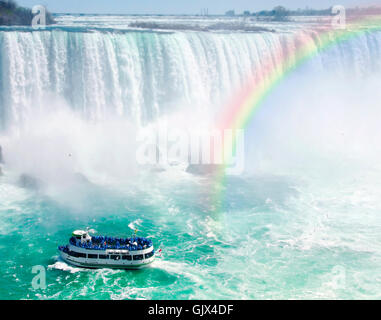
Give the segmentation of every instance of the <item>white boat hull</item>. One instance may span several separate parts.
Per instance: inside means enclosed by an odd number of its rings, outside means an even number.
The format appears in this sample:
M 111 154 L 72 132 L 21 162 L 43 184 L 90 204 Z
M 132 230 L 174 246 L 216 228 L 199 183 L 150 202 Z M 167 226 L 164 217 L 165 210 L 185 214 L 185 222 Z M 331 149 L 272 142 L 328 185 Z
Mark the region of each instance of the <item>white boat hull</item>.
M 75 266 L 85 268 L 99 269 L 100 268 L 123 269 L 141 269 L 149 266 L 154 260 L 155 256 L 153 256 L 150 258 L 139 261 L 118 260 L 108 259 L 95 259 L 81 258 L 73 257 L 67 254 L 68 253 L 61 252 L 61 258 L 66 262 Z
M 125 269 L 140 269 L 148 266 L 154 261 L 155 257 L 153 246 L 140 250 L 135 250 L 131 251 L 118 249 L 112 249 L 98 250 L 83 248 L 69 244 L 66 248 L 66 250 L 60 250 L 61 258 L 66 262 L 75 266 L 86 268 L 102 268 Z

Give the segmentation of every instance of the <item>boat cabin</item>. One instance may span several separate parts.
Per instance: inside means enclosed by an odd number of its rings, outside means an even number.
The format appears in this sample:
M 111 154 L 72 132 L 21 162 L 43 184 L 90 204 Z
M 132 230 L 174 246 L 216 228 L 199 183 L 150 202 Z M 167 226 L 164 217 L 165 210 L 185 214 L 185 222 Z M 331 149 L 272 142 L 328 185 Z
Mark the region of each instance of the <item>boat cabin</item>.
M 91 237 L 88 232 L 88 231 L 81 230 L 77 230 L 73 232 L 72 235 L 76 240 L 77 243 L 82 243 L 82 244 L 86 243 L 90 243 L 92 238 Z

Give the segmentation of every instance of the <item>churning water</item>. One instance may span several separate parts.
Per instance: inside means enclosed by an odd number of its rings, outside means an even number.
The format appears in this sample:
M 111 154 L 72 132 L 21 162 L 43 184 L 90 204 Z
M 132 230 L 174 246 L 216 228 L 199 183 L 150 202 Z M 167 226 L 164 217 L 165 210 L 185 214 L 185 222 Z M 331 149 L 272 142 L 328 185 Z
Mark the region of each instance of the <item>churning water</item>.
M 369 32 L 323 51 L 302 65 L 279 84 L 267 98 L 245 131 L 245 173 L 222 182 L 210 176 L 197 176 L 186 172 L 182 163 L 154 170 L 135 165 L 136 133 L 139 129 L 165 122 L 169 126 L 193 128 L 213 121 L 227 101 L 232 98 L 252 75 L 262 73 L 261 61 L 273 59 L 274 63 L 292 55 L 301 37 L 310 38 L 319 46 L 319 39 L 311 24 L 304 22 L 262 24 L 258 30 L 238 20 L 181 17 L 75 16 L 58 17 L 59 25 L 35 32 L 27 28 L 3 28 L 0 32 L 0 141 L 5 159 L 0 185 L 0 299 L 177 299 L 342 298 L 381 298 L 381 179 L 380 120 L 381 32 Z M 112 236 L 128 236 L 137 227 L 141 236 L 149 236 L 162 252 L 151 268 L 139 271 L 87 270 L 70 267 L 58 259 L 57 246 L 66 243 L 72 231 L 86 226 Z M 46 290 L 34 290 L 31 284 L 35 264 L 46 267 Z

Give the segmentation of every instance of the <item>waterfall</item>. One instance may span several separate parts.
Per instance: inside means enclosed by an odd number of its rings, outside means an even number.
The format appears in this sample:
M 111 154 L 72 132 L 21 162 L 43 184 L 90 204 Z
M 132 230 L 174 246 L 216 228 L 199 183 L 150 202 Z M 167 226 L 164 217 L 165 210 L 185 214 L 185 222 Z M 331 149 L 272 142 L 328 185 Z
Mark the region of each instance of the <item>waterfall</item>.
M 78 29 L 61 27 L 48 30 L 32 31 L 27 29 L 0 31 L 0 144 L 4 147 L 7 163 L 21 173 L 27 172 L 54 181 L 58 172 L 67 177 L 72 172 L 80 172 L 88 176 L 96 176 L 100 173 L 120 178 L 122 171 L 127 176 L 134 170 L 138 129 L 166 121 L 165 125 L 191 130 L 202 122 L 202 126 L 209 122 L 246 83 L 253 76 L 266 79 L 264 63 L 289 63 L 298 59 L 297 49 L 304 40 L 321 47 L 321 40 L 314 31 L 267 32 L 255 33 L 178 31 L 174 32 Z M 368 151 L 375 150 L 373 141 L 379 136 L 378 124 L 373 123 L 379 116 L 374 104 L 376 91 L 367 79 L 371 75 L 379 75 L 381 70 L 381 32 L 372 32 L 337 44 L 315 56 L 294 72 L 303 78 L 289 85 L 291 92 L 271 94 L 267 115 L 258 115 L 254 121 L 255 130 L 246 130 L 247 155 L 251 160 L 246 160 L 254 170 L 273 159 L 277 162 L 268 170 L 273 171 L 279 167 L 278 158 L 286 164 L 285 154 L 289 156 L 290 167 L 298 161 L 304 165 L 313 163 L 312 158 L 321 163 L 320 155 L 336 155 L 340 149 L 346 157 L 366 148 L 367 158 L 373 158 Z M 312 97 L 310 77 L 326 72 L 334 76 L 334 87 L 340 79 L 345 88 L 336 98 L 336 92 L 316 93 Z M 357 89 L 353 79 L 367 83 L 373 97 L 364 102 L 364 90 L 355 104 L 347 93 Z M 328 84 L 326 78 L 317 76 L 314 80 L 321 89 Z M 361 132 L 352 129 L 359 128 L 360 118 L 365 122 Z M 303 96 L 300 95 L 300 81 L 303 81 Z M 301 148 L 305 151 L 302 158 L 298 153 Z M 302 135 L 298 129 L 304 127 Z M 314 146 L 316 150 L 303 146 Z M 307 160 L 307 149 L 311 154 Z
M 101 120 L 110 115 L 129 118 L 139 125 L 145 124 L 163 115 L 189 107 L 195 110 L 203 110 L 218 106 L 245 82 L 249 75 L 261 73 L 261 61 L 268 56 L 275 62 L 293 54 L 296 43 L 301 40 L 292 33 L 278 33 L 274 32 L 250 33 L 175 32 L 171 33 L 149 32 L 77 32 L 56 29 L 48 31 L 0 31 L 0 119 L 3 127 L 10 124 L 17 125 L 22 123 L 34 112 L 49 104 L 49 99 L 54 96 L 64 99 L 73 110 L 77 111 L 86 119 Z M 335 66 L 337 70 L 350 69 L 354 76 L 358 76 L 381 69 L 381 33 L 369 33 L 351 41 L 337 45 L 332 49 L 319 55 L 310 66 L 312 71 L 328 70 Z M 319 39 L 312 33 L 306 33 L 302 36 L 313 38 L 318 47 Z

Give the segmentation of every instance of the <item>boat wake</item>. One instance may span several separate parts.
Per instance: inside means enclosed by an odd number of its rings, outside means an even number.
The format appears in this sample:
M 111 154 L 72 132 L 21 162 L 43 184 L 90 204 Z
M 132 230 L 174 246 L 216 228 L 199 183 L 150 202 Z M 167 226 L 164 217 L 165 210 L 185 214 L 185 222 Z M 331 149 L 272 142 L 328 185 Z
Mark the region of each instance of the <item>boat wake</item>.
M 94 271 L 91 269 L 81 268 L 75 267 L 70 265 L 65 262 L 59 257 L 55 263 L 48 266 L 48 269 L 52 269 L 59 270 L 72 273 L 85 272 Z

